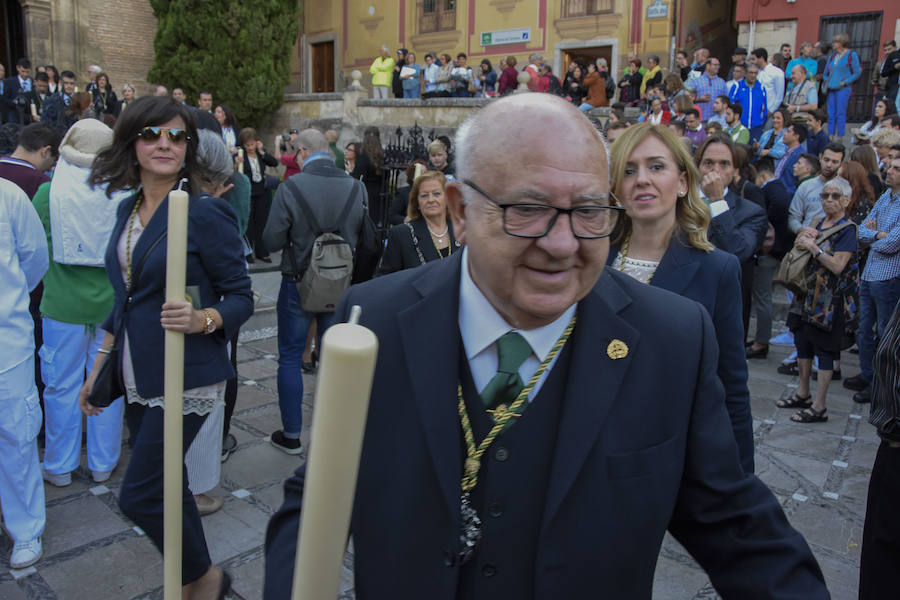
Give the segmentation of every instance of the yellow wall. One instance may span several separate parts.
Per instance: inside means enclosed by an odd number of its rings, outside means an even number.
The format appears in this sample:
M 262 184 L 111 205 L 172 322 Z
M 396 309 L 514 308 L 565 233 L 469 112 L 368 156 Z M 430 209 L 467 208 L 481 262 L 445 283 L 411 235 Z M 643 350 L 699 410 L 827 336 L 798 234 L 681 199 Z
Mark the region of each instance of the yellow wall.
M 423 34 L 417 32 L 420 0 L 305 0 L 304 38 L 322 39 L 326 35 L 334 35 L 337 67 L 349 78 L 349 72 L 356 68 L 363 72 L 364 83 L 368 81 L 368 67 L 383 43 L 391 47 L 391 57 L 401 45 L 415 52 L 418 63 L 423 64 L 426 52 L 468 53 L 470 65 L 477 65 L 485 56 L 495 64 L 500 57 L 515 54 L 521 69 L 532 51 L 541 54 L 557 74 L 565 67 L 566 53 L 584 47 L 610 45 L 616 73 L 623 67 L 626 53 L 632 49 L 645 59 L 647 54 L 659 54 L 665 67 L 668 63 L 676 1 L 685 2 L 684 13 L 679 19 L 683 26 L 682 40 L 688 48 L 696 46 L 686 42 L 693 40 L 704 43 L 728 28 L 731 2 L 716 0 L 668 0 L 668 18 L 647 19 L 647 8 L 654 0 L 641 0 L 641 41 L 631 45 L 632 0 L 610 0 L 613 13 L 584 17 L 562 18 L 563 0 L 457 0 L 455 30 Z M 530 27 L 532 39 L 524 45 L 484 47 L 480 45 L 482 32 Z M 711 23 L 721 23 L 704 35 L 689 34 L 705 28 Z M 473 6 L 474 14 L 470 28 L 470 12 Z

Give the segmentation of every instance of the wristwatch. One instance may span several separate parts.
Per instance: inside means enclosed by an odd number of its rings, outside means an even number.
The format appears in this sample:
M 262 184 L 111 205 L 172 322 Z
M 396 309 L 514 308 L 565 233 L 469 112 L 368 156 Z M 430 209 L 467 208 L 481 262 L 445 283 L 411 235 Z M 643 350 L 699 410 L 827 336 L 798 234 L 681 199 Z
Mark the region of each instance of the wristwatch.
M 815 255 L 815 258 L 817 258 L 821 255 L 824 254 L 824 250 L 822 250 L 821 247 Z
M 209 309 L 202 309 L 205 319 L 205 328 L 203 332 L 205 334 L 209 334 L 213 333 L 216 329 L 216 324 L 213 318 L 212 313 Z

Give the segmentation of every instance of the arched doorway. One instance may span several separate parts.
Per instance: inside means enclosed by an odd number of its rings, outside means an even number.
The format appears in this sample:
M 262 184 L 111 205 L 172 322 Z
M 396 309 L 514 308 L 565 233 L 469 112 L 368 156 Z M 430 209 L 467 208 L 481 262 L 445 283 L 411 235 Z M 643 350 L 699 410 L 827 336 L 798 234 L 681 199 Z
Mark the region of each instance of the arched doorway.
M 6 68 L 6 76 L 10 77 L 15 74 L 15 62 L 20 58 L 26 56 L 24 17 L 22 8 L 18 0 L 2 0 L 2 7 L 0 7 L 0 29 L 3 33 L 3 42 L 0 46 L 0 63 Z

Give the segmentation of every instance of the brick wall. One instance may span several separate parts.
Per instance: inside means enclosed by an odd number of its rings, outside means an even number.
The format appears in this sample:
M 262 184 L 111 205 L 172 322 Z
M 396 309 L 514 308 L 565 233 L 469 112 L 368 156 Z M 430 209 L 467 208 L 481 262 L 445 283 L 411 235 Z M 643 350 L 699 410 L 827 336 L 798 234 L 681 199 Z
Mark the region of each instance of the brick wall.
M 78 77 L 79 81 L 84 80 L 87 65 L 97 64 L 107 73 L 115 91 L 121 97 L 122 84 L 129 83 L 134 86 L 139 96 L 150 93 L 152 87 L 147 81 L 147 74 L 153 63 L 154 56 L 153 43 L 157 22 L 147 0 L 81 0 L 79 7 L 79 20 L 85 35 L 82 39 L 86 41 L 82 48 Z

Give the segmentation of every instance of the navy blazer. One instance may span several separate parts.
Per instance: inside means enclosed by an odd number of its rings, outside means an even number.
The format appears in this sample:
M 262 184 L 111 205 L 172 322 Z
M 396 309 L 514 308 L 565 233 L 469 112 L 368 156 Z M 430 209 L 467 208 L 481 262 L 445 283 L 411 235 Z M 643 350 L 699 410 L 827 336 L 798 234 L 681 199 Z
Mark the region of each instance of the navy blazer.
M 763 207 L 755 202 L 743 199 L 730 188 L 726 188 L 725 200 L 730 208 L 711 220 L 708 230 L 708 238 L 711 243 L 718 248 L 735 255 L 739 261 L 743 262 L 751 258 L 761 246 L 767 230 L 766 216 Z
M 579 302 L 564 396 L 545 497 L 524 497 L 513 489 L 497 502 L 527 502 L 540 511 L 542 524 L 534 555 L 516 559 L 534 562 L 534 600 L 605 597 L 649 600 L 660 547 L 667 528 L 705 568 L 718 592 L 726 598 L 828 598 L 822 574 L 805 541 L 788 523 L 776 498 L 758 478 L 743 473 L 716 371 L 718 350 L 710 317 L 699 304 L 606 268 L 593 289 Z M 455 600 L 459 581 L 460 485 L 464 453 L 456 397 L 461 355 L 458 319 L 461 254 L 373 280 L 349 289 L 337 310 L 337 321 L 346 320 L 351 305 L 362 305 L 362 324 L 376 332 L 379 348 L 351 522 L 355 553 L 355 589 L 358 599 Z M 285 484 L 285 502 L 269 523 L 266 539 L 266 600 L 287 599 L 290 595 L 304 478 L 302 466 Z M 523 552 L 500 539 L 491 583 L 497 600 L 524 600 L 503 594 L 505 580 L 519 575 L 503 568 L 504 556 Z M 623 359 L 609 358 L 607 348 L 613 339 L 623 341 L 629 350 Z
M 725 389 L 725 402 L 738 446 L 743 469 L 747 473 L 754 472 L 754 453 L 752 419 L 748 381 L 748 369 L 745 353 L 741 306 L 741 274 L 740 265 L 735 256 L 717 249 L 705 252 L 687 245 L 677 236 L 673 236 L 668 248 L 650 282 L 652 286 L 665 289 L 700 303 L 711 316 L 719 349 L 717 373 Z M 612 246 L 607 263 L 612 268 L 618 267 L 615 261 L 619 249 Z
M 19 81 L 18 74 L 14 75 L 3 80 L 3 92 L 0 98 L 0 107 L 2 107 L 2 122 L 20 123 L 20 111 L 19 113 L 17 102 L 21 85 Z M 32 81 L 32 90 L 33 88 L 33 79 Z
M 185 357 L 184 388 L 191 389 L 220 382 L 236 376 L 225 346 L 253 312 L 251 282 L 244 259 L 235 214 L 226 201 L 205 195 L 190 197 L 189 210 L 186 286 L 198 286 L 202 308 L 215 308 L 222 316 L 224 327 L 210 335 L 190 334 L 185 336 Z M 164 238 L 152 251 L 137 274 L 125 320 L 138 394 L 145 398 L 163 396 L 164 332 L 160 324 L 160 311 L 165 300 L 166 242 Z M 126 288 L 117 252 L 118 242 L 135 204 L 137 195 L 119 203 L 116 224 L 109 241 L 105 258 L 106 269 L 114 290 L 114 307 L 101 328 L 114 334 L 126 301 Z M 134 246 L 132 264 L 136 267 L 156 239 L 167 231 L 169 199 L 165 199 L 153 215 Z

